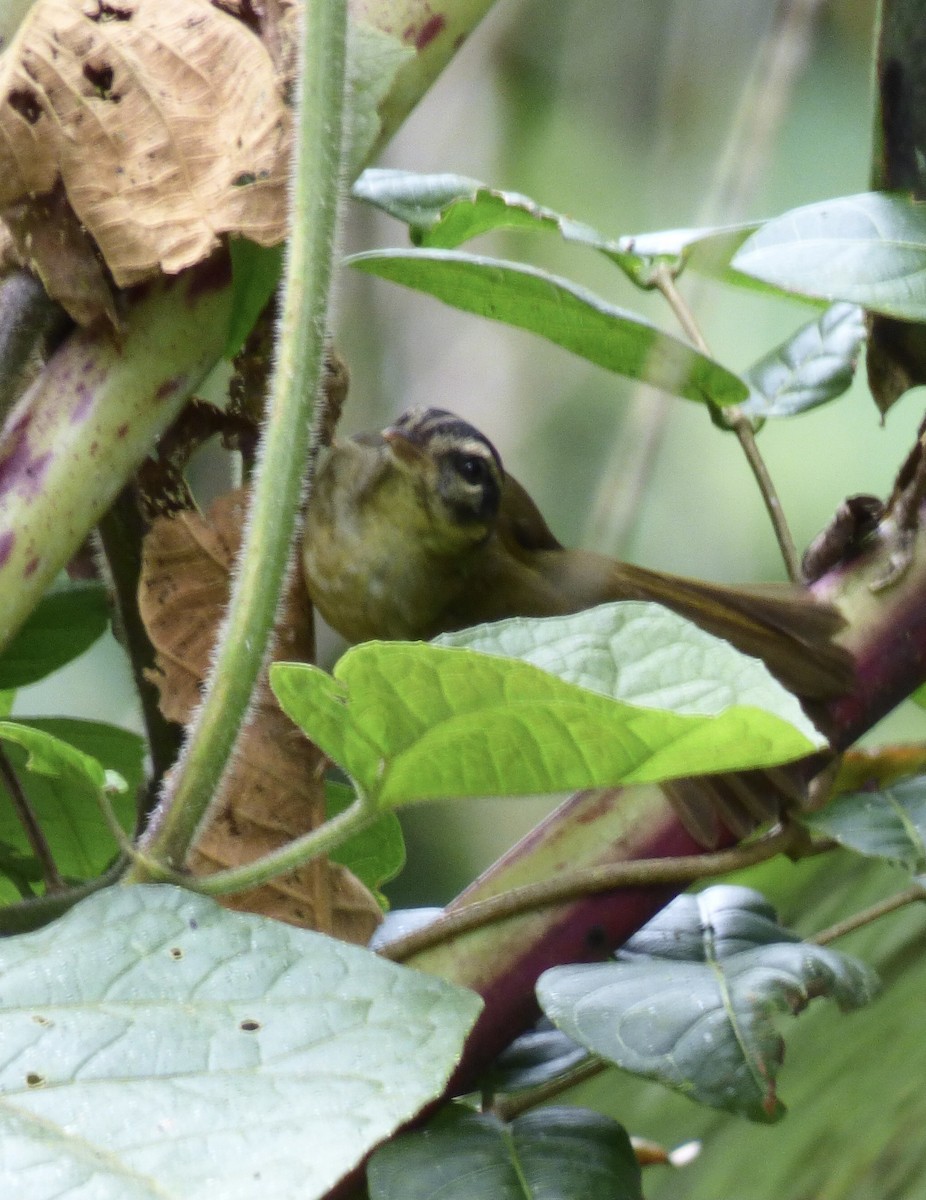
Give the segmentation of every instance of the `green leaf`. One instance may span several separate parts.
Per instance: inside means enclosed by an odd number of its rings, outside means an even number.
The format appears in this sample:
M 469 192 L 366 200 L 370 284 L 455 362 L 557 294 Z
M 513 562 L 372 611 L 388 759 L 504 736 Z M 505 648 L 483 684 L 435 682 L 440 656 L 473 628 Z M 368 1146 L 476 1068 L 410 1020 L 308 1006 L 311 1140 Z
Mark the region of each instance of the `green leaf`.
M 802 815 L 802 820 L 813 829 L 866 856 L 881 858 L 897 863 L 916 875 L 926 873 L 926 777 L 919 775 L 898 781 L 892 786 L 876 792 L 856 792 L 839 795 L 822 810 Z
M 635 260 L 635 256 L 622 253 L 619 243 L 591 227 L 543 206 L 522 194 L 495 189 L 468 177 L 451 174 L 424 175 L 400 170 L 371 168 L 363 172 L 352 188 L 354 198 L 367 202 L 408 224 L 416 245 L 432 248 L 452 249 L 477 236 L 495 230 L 548 231 L 557 233 L 564 241 L 585 246 L 601 252 L 626 270 Z
M 764 357 L 745 373 L 744 377 L 750 389 L 750 397 L 741 407 L 742 413 L 757 419 L 794 416 L 828 402 L 844 393 L 851 385 L 865 332 L 863 312 L 858 306 L 838 303 L 828 308 L 818 319 L 802 327 L 787 341 Z
M 519 1036 L 498 1056 L 492 1066 L 487 1082 L 492 1092 L 512 1092 L 539 1087 L 561 1078 L 590 1060 L 589 1052 L 543 1018 L 537 1027 Z
M 68 1196 L 94 1198 L 215 1197 L 230 1200 L 312 1200 L 323 1195 L 377 1144 L 443 1089 L 481 1004 L 474 994 L 338 941 L 255 916 L 227 911 L 206 898 L 168 887 L 117 887 L 97 894 L 39 932 L 0 941 L 0 1086 L 4 1099 L 0 1122 L 0 1195 L 29 1200 Z
M 677 229 L 622 236 L 616 244 L 622 257 L 621 264 L 641 286 L 653 286 L 654 273 L 660 264 L 667 268 L 672 276 L 676 277 L 689 267 L 705 275 L 765 291 L 763 286 L 730 269 L 730 261 L 738 249 L 759 226 L 755 223 L 718 227 Z
M 423 1130 L 402 1135 L 376 1150 L 367 1169 L 371 1200 L 642 1200 L 641 1172 L 625 1129 L 612 1119 L 581 1108 L 545 1107 L 506 1124 L 492 1114 L 471 1112 L 458 1107 L 443 1113 Z
M 531 663 L 562 680 L 625 703 L 681 713 L 715 716 L 734 706 L 750 706 L 775 714 L 815 742 L 820 738 L 798 701 L 772 677 L 762 662 L 741 652 L 660 604 L 626 601 L 606 604 L 564 616 L 541 619 L 514 618 L 443 635 L 432 644 L 464 648 Z
M 387 905 L 379 890 L 382 884 L 396 877 L 405 865 L 405 846 L 400 824 L 394 814 L 385 811 L 373 824 L 346 840 L 328 854 L 329 859 L 346 867 L 369 889 L 374 893 L 383 907 Z M 325 785 L 326 814 L 329 818 L 346 809 L 356 799 L 352 787 L 327 780 Z
M 368 273 L 423 291 L 454 307 L 536 333 L 599 366 L 691 400 L 723 406 L 743 401 L 748 393 L 745 383 L 722 365 L 628 311 L 614 307 L 592 293 L 569 282 L 532 267 L 450 250 L 375 251 L 350 257 L 344 262 Z
M 422 174 L 400 170 L 370 168 L 359 177 L 352 190 L 352 197 L 367 202 L 408 225 L 414 245 L 437 249 L 452 249 L 479 235 L 496 230 L 555 233 L 567 243 L 583 246 L 601 253 L 621 269 L 638 287 L 654 287 L 653 273 L 658 264 L 666 264 L 676 276 L 690 263 L 705 273 L 724 275 L 733 254 L 757 227 L 757 223 L 707 229 L 686 229 L 611 238 L 588 225 L 543 206 L 522 194 L 495 189 L 475 179 L 455 174 Z
M 45 837 L 61 875 L 71 879 L 90 879 L 101 873 L 119 850 L 100 808 L 100 795 L 107 783 L 107 770 L 118 772 L 132 789 L 109 797 L 125 828 L 131 830 L 135 811 L 134 790 L 143 778 L 142 766 L 143 742 L 137 735 L 98 722 L 58 719 L 36 719 L 28 721 L 0 721 L 0 737 L 6 754 Z M 24 855 L 32 855 L 28 841 L 3 789 L 0 810 L 0 839 Z
M 681 895 L 625 944 L 613 963 L 551 968 L 542 975 L 536 988 L 541 1007 L 554 1023 L 576 1041 L 628 1071 L 659 1081 L 700 1102 L 766 1122 L 777 1120 L 785 1111 L 774 1086 L 785 1048 L 772 1019 L 776 1013 L 798 1013 L 816 996 L 829 996 L 843 1009 L 859 1007 L 875 996 L 878 980 L 866 965 L 832 950 L 805 943 L 778 924 L 774 911 L 759 894 L 743 887 L 716 886 L 696 895 Z
M 419 97 L 426 84 L 412 78 L 417 54 L 415 46 L 402 39 L 400 28 L 385 32 L 366 20 L 358 9 L 353 12 L 348 24 L 347 89 L 350 99 L 345 116 L 347 124 L 345 139 L 347 158 L 344 168 L 346 178 L 353 178 L 372 154 L 375 143 L 391 135 L 410 104 L 405 94 L 406 87 Z M 401 72 L 402 83 L 396 82 Z
M 40 680 L 84 653 L 105 632 L 109 619 L 109 608 L 105 589 L 97 584 L 80 584 L 50 592 L 41 600 L 0 657 L 0 689 L 14 689 Z
M 237 354 L 258 318 L 273 294 L 281 276 L 283 246 L 263 247 L 245 238 L 236 237 L 229 240 L 232 268 L 232 308 L 224 357 L 230 358 Z
M 865 193 L 800 207 L 764 224 L 744 245 L 732 261 L 734 268 L 785 290 L 832 301 L 843 300 L 886 315 L 919 322 L 926 320 L 926 206 L 903 196 L 880 193 Z
M 483 632 L 509 652 L 512 644 L 546 662 L 557 661 L 563 674 L 587 685 L 566 682 L 532 663 L 453 647 L 406 643 L 367 643 L 349 650 L 336 665 L 333 677 L 305 664 L 274 664 L 270 684 L 284 710 L 331 759 L 341 765 L 373 804 L 388 806 L 441 797 L 529 794 L 655 781 L 687 775 L 770 765 L 803 756 L 823 742 L 797 705 L 760 664 L 659 606 L 619 603 L 569 617 L 501 622 Z M 604 694 L 625 687 L 638 699 L 633 705 Z M 667 672 L 668 662 L 678 667 L 678 686 Z

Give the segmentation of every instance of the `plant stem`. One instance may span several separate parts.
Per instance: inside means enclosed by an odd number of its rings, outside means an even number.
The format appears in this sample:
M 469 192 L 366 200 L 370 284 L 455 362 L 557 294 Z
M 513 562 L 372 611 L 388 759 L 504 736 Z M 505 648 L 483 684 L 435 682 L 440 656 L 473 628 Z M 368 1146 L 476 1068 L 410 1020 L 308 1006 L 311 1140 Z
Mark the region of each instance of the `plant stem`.
M 140 704 L 152 766 L 152 778 L 146 790 L 152 800 L 167 771 L 176 759 L 180 746 L 180 727 L 163 716 L 158 703 L 158 690 L 146 675 L 145 670 L 154 666 L 155 653 L 139 612 L 137 596 L 141 567 L 141 548 L 144 526 L 134 489 L 130 485 L 121 492 L 97 527 L 109 574 L 122 644 L 128 656 Z
M 66 328 L 67 318 L 60 306 L 49 299 L 40 281 L 26 271 L 13 271 L 0 281 L 0 418 L 4 418 L 15 400 L 19 391 L 24 370 L 34 352 L 47 337 Z
M 347 809 L 326 821 L 320 826 L 250 863 L 204 876 L 181 876 L 173 872 L 164 872 L 162 877 L 199 893 L 211 896 L 220 896 L 255 888 L 296 869 L 313 859 L 329 852 L 348 838 L 360 832 L 378 818 L 378 814 L 370 809 L 363 800 L 358 800 Z
M 13 806 L 33 853 L 40 864 L 47 893 L 55 893 L 64 889 L 66 885 L 59 872 L 49 845 L 16 773 L 5 751 L 0 746 L 0 777 L 9 794 Z
M 593 1056 L 579 1064 L 571 1070 L 542 1084 L 494 1099 L 489 1110 L 501 1120 L 507 1123 L 541 1104 L 548 1103 L 564 1092 L 592 1079 L 609 1069 L 613 1069 L 614 1064 Z
M 926 901 L 926 889 L 915 883 L 908 888 L 873 905 L 831 926 L 806 940 L 817 945 L 826 945 L 878 919 L 912 903 Z
M 752 866 L 794 848 L 806 835 L 797 827 L 790 826 L 757 841 L 708 854 L 614 862 L 575 871 L 564 876 L 514 888 L 497 896 L 450 910 L 436 921 L 387 945 L 381 951 L 384 957 L 400 962 L 420 952 L 469 932 L 524 913 L 575 900 L 581 897 L 624 887 L 686 883 Z
M 769 515 L 790 581 L 799 584 L 802 580 L 800 559 L 770 474 L 759 451 L 751 421 L 734 406 L 717 411 L 720 421 L 735 433 L 756 481 Z M 656 286 L 667 301 L 687 336 L 702 353 L 709 356 L 710 350 L 690 307 L 676 286 L 675 279 L 665 264 L 660 264 L 653 273 Z
M 172 867 L 181 867 L 205 817 L 231 755 L 264 660 L 294 538 L 307 450 L 309 421 L 321 378 L 341 167 L 346 28 L 346 0 L 304 5 L 299 103 L 292 171 L 290 230 L 279 331 L 278 356 L 234 586 L 202 706 L 194 717 L 175 777 L 167 789 L 142 845 L 145 852 Z M 145 873 L 134 868 L 128 878 L 137 881 Z

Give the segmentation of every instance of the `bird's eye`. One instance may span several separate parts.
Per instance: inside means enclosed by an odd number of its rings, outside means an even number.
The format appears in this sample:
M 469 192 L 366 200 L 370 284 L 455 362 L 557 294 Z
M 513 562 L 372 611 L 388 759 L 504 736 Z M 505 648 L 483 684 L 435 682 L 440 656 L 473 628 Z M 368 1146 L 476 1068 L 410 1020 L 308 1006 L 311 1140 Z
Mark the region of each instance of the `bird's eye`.
M 461 455 L 455 464 L 457 472 L 463 480 L 472 485 L 479 485 L 484 483 L 488 476 L 488 469 L 486 461 L 482 458 L 474 455 Z

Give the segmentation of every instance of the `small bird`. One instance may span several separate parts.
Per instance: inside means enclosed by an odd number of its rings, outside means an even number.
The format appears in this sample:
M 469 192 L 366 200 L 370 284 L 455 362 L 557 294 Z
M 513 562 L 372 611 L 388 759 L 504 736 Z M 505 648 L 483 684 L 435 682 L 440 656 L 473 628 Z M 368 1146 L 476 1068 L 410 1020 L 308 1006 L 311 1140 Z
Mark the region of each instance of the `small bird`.
M 310 598 L 327 622 L 352 643 L 375 639 L 427 640 L 443 632 L 514 616 L 539 617 L 572 613 L 610 601 L 631 600 L 659 602 L 751 655 L 759 657 L 789 690 L 805 700 L 818 701 L 844 693 L 852 680 L 852 657 L 832 639 L 845 624 L 836 609 L 816 601 L 808 591 L 787 585 L 726 586 L 653 571 L 588 551 L 562 547 L 525 489 L 505 471 L 498 452 L 485 435 L 460 417 L 437 408 L 411 409 L 381 432 L 335 442 L 317 475 L 307 515 L 301 562 Z

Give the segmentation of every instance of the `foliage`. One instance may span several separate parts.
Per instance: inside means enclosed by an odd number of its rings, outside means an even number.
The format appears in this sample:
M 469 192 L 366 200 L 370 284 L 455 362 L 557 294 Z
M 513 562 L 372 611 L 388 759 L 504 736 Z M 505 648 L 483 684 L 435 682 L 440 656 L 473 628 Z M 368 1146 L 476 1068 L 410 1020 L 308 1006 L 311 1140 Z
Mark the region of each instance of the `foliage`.
M 842 603 L 857 670 L 853 696 L 807 712 L 761 664 L 660 607 L 628 601 L 561 618 L 509 620 L 422 644 L 370 642 L 347 651 L 330 673 L 313 663 L 305 597 L 284 596 L 304 471 L 330 432 L 307 418 L 323 372 L 339 188 L 346 171 L 354 197 L 406 225 L 411 246 L 354 253 L 344 265 L 540 337 L 607 372 L 699 405 L 746 449 L 791 568 L 794 547 L 755 445 L 760 428 L 835 402 L 852 383 L 869 315 L 910 323 L 908 355 L 880 330 L 878 402 L 917 375 L 916 324 L 926 324 L 926 217 L 917 196 L 889 189 L 804 205 L 771 219 L 611 237 L 528 196 L 459 175 L 368 169 L 364 165 L 490 4 L 462 0 L 410 5 L 399 33 L 389 5 L 309 7 L 302 41 L 292 11 L 241 13 L 202 0 L 113 6 L 39 0 L 4 53 L 0 207 L 9 245 L 76 322 L 0 432 L 0 690 L 0 920 L 11 937 L 1 944 L 0 1177 L 17 1196 L 319 1196 L 345 1187 L 368 1154 L 370 1197 L 643 1196 L 637 1149 L 612 1113 L 542 1104 L 609 1062 L 711 1107 L 766 1123 L 784 1115 L 776 1084 L 785 1049 L 774 1017 L 827 995 L 845 1010 L 867 1005 L 880 986 L 871 966 L 792 932 L 758 891 L 723 885 L 669 901 L 697 847 L 665 799 L 621 798 L 622 785 L 708 788 L 735 832 L 738 801 L 803 785 L 828 749 L 842 750 L 923 679 L 923 538 L 914 530 L 924 471 L 920 450 L 899 466 L 894 496 L 869 522 L 835 526 L 820 556 L 819 599 Z M 372 951 L 340 939 L 365 941 L 405 856 L 395 810 L 418 801 L 577 792 L 473 889 L 469 898 L 511 902 L 474 934 L 455 931 L 454 914 L 385 928 Z M 906 883 L 856 924 L 923 895 L 923 777 L 902 771 L 889 751 L 865 781 L 781 833 L 697 863 L 705 877 L 785 848 L 797 859 L 826 851 L 899 865 Z M 50 676 L 92 646 L 111 620 L 145 703 L 146 736 L 90 720 L 12 717 L 15 690 Z M 710 350 L 681 285 L 696 275 L 741 296 L 810 304 L 812 318 L 745 369 Z M 247 490 L 225 496 L 222 520 L 194 511 L 184 469 L 215 432 L 243 458 Z M 97 525 L 108 568 L 102 582 L 49 586 Z M 533 233 L 560 256 L 558 270 L 460 248 L 484 235 L 526 248 Z M 222 414 L 186 401 L 222 355 L 237 355 L 231 402 Z M 640 312 L 566 276 L 585 254 L 638 293 Z M 641 311 L 653 292 L 681 323 L 678 335 Z M 593 853 L 571 862 L 570 827 L 582 824 Z M 524 1034 L 536 999 L 558 1029 Z M 276 347 L 267 305 L 282 275 Z M 396 1133 L 428 1107 L 438 1110 L 420 1127 Z

